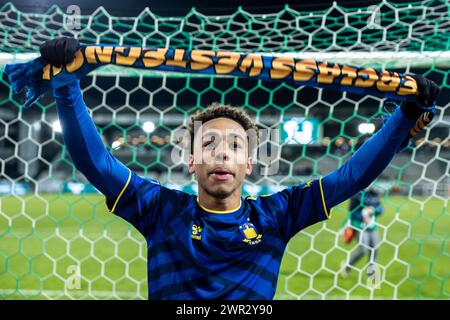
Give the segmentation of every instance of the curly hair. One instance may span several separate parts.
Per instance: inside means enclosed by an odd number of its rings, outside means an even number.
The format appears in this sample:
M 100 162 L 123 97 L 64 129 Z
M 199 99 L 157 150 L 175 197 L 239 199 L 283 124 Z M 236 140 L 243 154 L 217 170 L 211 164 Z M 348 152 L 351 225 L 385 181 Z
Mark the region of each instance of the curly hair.
M 203 110 L 198 110 L 193 116 L 192 114 L 188 128 L 191 140 L 191 154 L 193 154 L 194 147 L 193 146 L 194 137 L 196 132 L 194 130 L 194 123 L 198 121 L 203 124 L 208 121 L 213 119 L 220 118 L 227 118 L 235 121 L 241 125 L 247 133 L 247 137 L 249 145 L 249 154 L 253 154 L 257 147 L 259 143 L 259 133 L 257 125 L 254 123 L 250 117 L 244 110 L 234 106 L 226 104 L 225 105 L 215 102 Z M 252 139 L 248 134 L 251 129 L 255 134 L 256 139 Z

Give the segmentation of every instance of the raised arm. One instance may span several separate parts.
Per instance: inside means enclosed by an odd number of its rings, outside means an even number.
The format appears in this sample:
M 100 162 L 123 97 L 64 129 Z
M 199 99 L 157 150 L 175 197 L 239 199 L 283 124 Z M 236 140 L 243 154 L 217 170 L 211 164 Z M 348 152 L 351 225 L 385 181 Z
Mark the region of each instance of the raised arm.
M 398 107 L 396 110 L 379 131 L 362 145 L 354 155 L 342 166 L 322 179 L 324 195 L 328 209 L 333 207 L 351 197 L 358 192 L 364 189 L 376 179 L 388 165 L 399 150 L 401 145 L 407 137 L 409 131 L 416 122 L 407 118 L 402 113 Z
M 365 188 L 375 180 L 389 164 L 397 152 L 401 151 L 402 148 L 409 139 L 408 134 L 410 130 L 424 111 L 432 108 L 439 93 L 439 87 L 433 82 L 419 75 L 415 75 L 421 94 L 418 98 L 418 103 L 404 103 L 396 109 L 379 131 L 362 145 L 358 151 L 341 167 L 322 179 L 323 192 L 326 204 L 329 209 L 344 201 Z
M 130 170 L 117 159 L 111 155 L 105 147 L 83 100 L 82 92 L 80 88 L 79 81 L 77 81 L 53 90 L 53 94 L 56 102 L 57 112 L 61 125 L 64 142 L 77 169 L 82 172 L 89 181 L 101 192 L 106 196 L 110 203 L 114 203 L 122 191 L 130 181 L 132 175 Z M 40 51 L 42 58 L 49 63 L 58 67 L 73 60 L 80 45 L 78 39 L 62 37 L 47 41 L 41 44 Z
M 83 100 L 82 93 L 79 85 L 79 81 L 54 90 L 53 93 L 56 103 L 58 116 L 61 124 L 64 142 L 72 158 L 75 167 L 101 192 L 109 199 L 116 199 L 119 194 L 131 177 L 131 171 L 117 159 L 109 153 L 105 147 Z
M 61 125 L 64 142 L 70 154 L 74 164 L 96 188 L 106 196 L 106 204 L 111 213 L 118 215 L 129 222 L 145 236 L 151 231 L 160 215 L 159 206 L 161 187 L 157 181 L 144 178 L 133 172 L 112 155 L 106 148 L 84 102 L 80 85 L 78 80 L 67 85 L 53 90 L 58 115 Z M 80 45 L 77 39 L 61 37 L 43 43 L 40 47 L 41 56 L 47 62 L 56 66 L 61 66 L 72 61 Z

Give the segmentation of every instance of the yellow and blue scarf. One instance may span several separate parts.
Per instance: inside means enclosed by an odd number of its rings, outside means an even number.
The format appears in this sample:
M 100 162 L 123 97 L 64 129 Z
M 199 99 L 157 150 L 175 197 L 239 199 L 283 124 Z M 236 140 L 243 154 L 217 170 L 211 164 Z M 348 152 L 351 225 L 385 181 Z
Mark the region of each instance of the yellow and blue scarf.
M 133 68 L 171 72 L 197 73 L 215 75 L 223 75 L 241 77 L 271 81 L 280 81 L 297 86 L 303 85 L 327 88 L 367 95 L 372 95 L 402 101 L 406 100 L 415 101 L 418 91 L 416 82 L 412 77 L 395 72 L 384 70 L 378 70 L 369 67 L 365 68 L 322 61 L 284 56 L 268 56 L 259 54 L 218 51 L 153 48 L 145 48 L 130 46 L 100 45 L 82 45 L 75 55 L 75 59 L 70 63 L 61 67 L 51 66 L 41 57 L 25 63 L 9 64 L 4 67 L 14 93 L 25 90 L 26 100 L 24 107 L 29 107 L 44 93 L 49 90 L 66 85 L 82 77 L 98 67 L 109 64 Z

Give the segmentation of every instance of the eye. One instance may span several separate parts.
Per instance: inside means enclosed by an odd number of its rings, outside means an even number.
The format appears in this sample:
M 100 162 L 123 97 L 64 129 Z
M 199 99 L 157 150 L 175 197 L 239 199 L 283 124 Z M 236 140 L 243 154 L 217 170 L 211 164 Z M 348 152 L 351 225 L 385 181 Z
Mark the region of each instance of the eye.
M 235 150 L 241 148 L 241 144 L 240 143 L 235 141 L 235 143 L 234 141 L 231 145 L 233 150 Z

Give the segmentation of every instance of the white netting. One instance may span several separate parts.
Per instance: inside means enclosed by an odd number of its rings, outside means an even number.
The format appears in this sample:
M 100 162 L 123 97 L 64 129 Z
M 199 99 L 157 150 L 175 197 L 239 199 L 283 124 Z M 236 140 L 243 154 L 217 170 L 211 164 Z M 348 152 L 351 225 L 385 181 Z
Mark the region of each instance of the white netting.
M 449 298 L 449 263 L 448 247 L 450 178 L 449 37 L 449 1 L 426 1 L 405 5 L 396 5 L 384 1 L 378 5 L 356 10 L 333 5 L 326 11 L 310 12 L 288 8 L 272 14 L 256 14 L 240 9 L 231 15 L 207 16 L 193 9 L 184 17 L 160 17 L 145 9 L 138 17 L 114 17 L 101 7 L 89 16 L 66 14 L 66 8 L 51 7 L 45 14 L 23 13 L 9 3 L 0 9 L 1 63 L 33 58 L 41 41 L 60 35 L 74 36 L 86 43 L 105 43 L 195 49 L 248 51 L 275 54 L 296 54 L 343 63 L 384 67 L 401 72 L 419 72 L 436 81 L 442 88 L 435 119 L 429 128 L 414 138 L 413 147 L 396 157 L 374 185 L 383 191 L 384 214 L 377 222 L 381 240 L 378 259 L 379 283 L 367 276 L 367 259 L 359 263 L 346 279 L 340 277 L 340 263 L 358 248 L 341 243 L 340 232 L 348 212 L 348 203 L 333 209 L 333 219 L 304 230 L 290 242 L 282 264 L 276 298 L 388 298 Z M 56 112 L 53 100 L 47 95 L 33 108 L 21 109 L 21 97 L 13 96 L 3 74 L 0 86 L 0 194 L 0 298 L 17 298 L 147 298 L 145 241 L 135 230 L 122 220 L 108 214 L 102 198 L 74 168 L 58 131 Z M 96 124 L 114 155 L 138 173 L 157 179 L 167 186 L 195 192 L 195 184 L 182 163 L 173 163 L 170 157 L 174 132 L 184 126 L 190 113 L 215 101 L 244 106 L 262 128 L 278 128 L 283 132 L 284 123 L 301 123 L 309 119 L 309 131 L 297 132 L 303 138 L 307 137 L 308 144 L 293 144 L 281 139 L 282 149 L 275 147 L 279 169 L 277 175 L 261 176 L 267 163 L 258 163 L 244 190 L 250 194 L 269 193 L 316 176 L 322 176 L 341 165 L 352 153 L 361 134 L 357 125 L 368 122 L 380 127 L 383 99 L 305 87 L 299 87 L 233 78 L 149 73 L 105 67 L 82 80 L 85 99 Z

